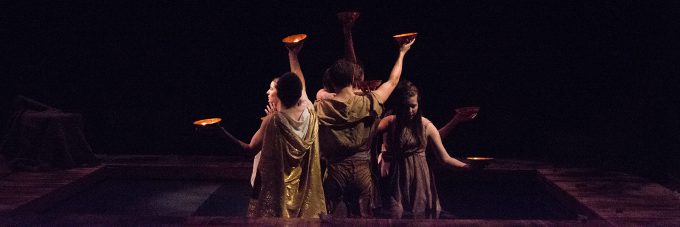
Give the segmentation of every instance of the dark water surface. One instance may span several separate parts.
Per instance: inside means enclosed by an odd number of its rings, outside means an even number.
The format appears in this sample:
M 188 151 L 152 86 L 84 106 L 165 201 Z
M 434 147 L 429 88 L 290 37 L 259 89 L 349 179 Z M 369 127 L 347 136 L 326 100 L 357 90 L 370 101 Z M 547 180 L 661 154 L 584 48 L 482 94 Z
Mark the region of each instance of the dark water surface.
M 198 216 L 236 216 L 245 217 L 250 191 L 250 184 L 245 180 L 216 181 L 209 180 L 145 179 L 122 179 L 110 178 L 82 191 L 74 196 L 58 203 L 43 212 L 47 214 L 81 214 L 104 215 L 165 216 L 181 217 Z M 479 219 L 506 219 L 510 220 L 531 219 L 549 219 L 572 220 L 577 218 L 577 211 L 561 203 L 534 171 L 486 171 L 452 172 L 444 172 L 438 173 L 437 183 L 443 211 L 440 218 Z

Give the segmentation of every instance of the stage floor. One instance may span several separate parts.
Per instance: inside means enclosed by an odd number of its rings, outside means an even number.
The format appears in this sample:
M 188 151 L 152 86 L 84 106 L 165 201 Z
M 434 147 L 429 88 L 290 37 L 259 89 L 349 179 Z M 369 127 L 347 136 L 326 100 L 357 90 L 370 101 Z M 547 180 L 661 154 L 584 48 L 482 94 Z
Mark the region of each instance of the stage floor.
M 516 160 L 498 160 L 482 171 L 452 171 L 438 175 L 439 192 L 445 212 L 441 219 L 431 220 L 358 219 L 332 218 L 321 220 L 311 219 L 245 218 L 245 209 L 250 191 L 248 180 L 252 164 L 228 157 L 204 156 L 100 156 L 104 164 L 94 167 L 46 172 L 13 172 L 0 178 L 0 223 L 22 225 L 46 224 L 67 225 L 142 225 L 159 224 L 182 225 L 294 225 L 309 226 L 345 225 L 360 226 L 389 225 L 427 225 L 444 226 L 457 224 L 502 226 L 508 225 L 556 226 L 591 225 L 595 226 L 644 225 L 680 225 L 680 196 L 668 189 L 641 178 L 620 173 L 574 168 L 556 168 L 544 163 Z

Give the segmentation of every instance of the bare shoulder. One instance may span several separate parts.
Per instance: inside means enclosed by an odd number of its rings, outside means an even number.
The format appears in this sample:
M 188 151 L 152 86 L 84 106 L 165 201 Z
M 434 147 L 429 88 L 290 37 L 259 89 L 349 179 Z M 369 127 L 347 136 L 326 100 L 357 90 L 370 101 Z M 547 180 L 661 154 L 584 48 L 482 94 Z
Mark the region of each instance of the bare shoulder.
M 425 127 L 434 126 L 432 122 L 428 119 L 424 117 L 421 117 L 422 123 L 423 126 Z
M 313 110 L 314 103 L 313 103 L 306 97 L 300 99 L 297 109 L 298 108 L 303 109 L 301 110 L 312 108 Z
M 421 119 L 424 130 L 427 135 L 430 136 L 434 135 L 434 133 L 437 133 L 438 135 L 438 130 L 428 118 L 422 117 Z
M 266 116 L 261 118 L 261 124 L 260 129 L 265 129 L 269 124 L 272 120 L 273 117 L 279 113 L 277 112 L 276 112 L 266 115 Z
M 385 122 L 386 123 L 390 123 L 390 124 L 394 122 L 396 120 L 396 116 L 394 115 L 389 115 L 384 117 L 383 117 L 381 121 Z

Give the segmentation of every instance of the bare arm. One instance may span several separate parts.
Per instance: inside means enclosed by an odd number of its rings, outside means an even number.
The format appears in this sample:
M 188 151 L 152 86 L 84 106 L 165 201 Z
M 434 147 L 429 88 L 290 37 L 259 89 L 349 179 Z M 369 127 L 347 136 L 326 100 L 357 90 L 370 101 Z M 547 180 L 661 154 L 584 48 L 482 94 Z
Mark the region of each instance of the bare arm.
M 353 25 L 351 25 L 343 27 L 344 40 L 345 44 L 345 59 L 353 63 L 357 63 L 357 60 L 353 44 L 352 31 L 351 32 L 352 26 Z
M 222 126 L 221 128 L 224 133 L 225 136 L 232 142 L 240 146 L 243 150 L 253 154 L 255 154 L 261 149 L 263 138 L 264 133 L 266 125 L 265 122 L 269 122 L 268 121 L 266 117 L 262 122 L 260 127 L 251 139 L 250 143 L 246 143 L 240 140 L 235 137 L 225 129 Z
M 302 93 L 301 100 L 308 101 L 309 99 L 306 90 L 306 84 L 304 76 L 302 71 L 300 65 L 298 58 L 298 54 L 302 48 L 303 44 L 298 44 L 300 45 L 291 46 L 287 46 L 288 51 L 288 55 L 290 67 L 290 71 L 296 74 L 297 76 L 300 80 L 302 84 Z
M 332 93 L 327 91 L 327 90 L 322 88 L 322 89 L 319 90 L 316 95 L 316 100 L 332 99 L 336 94 L 337 93 Z
M 388 133 L 385 133 L 390 126 L 394 122 L 395 116 L 393 115 L 384 117 L 379 124 L 378 129 L 378 135 L 382 135 L 381 137 L 382 141 L 380 154 L 378 157 L 378 164 L 380 167 L 380 176 L 385 177 L 389 175 L 390 163 L 392 158 L 389 150 L 388 143 Z
M 302 87 L 304 91 L 306 87 L 305 84 L 304 76 L 301 69 L 298 58 L 298 54 L 302 47 L 302 44 L 301 44 L 291 47 L 287 47 L 288 51 L 288 55 L 290 67 L 290 71 L 296 74 L 302 83 Z
M 385 132 L 382 136 L 382 140 L 381 151 L 378 157 L 378 164 L 380 167 L 380 175 L 381 177 L 385 177 L 389 175 L 390 163 L 391 159 L 391 155 L 388 150 L 387 144 L 388 142 L 386 133 Z
M 477 112 L 461 111 L 457 111 L 464 108 L 458 108 L 455 114 L 449 122 L 443 127 L 439 129 L 439 133 L 442 139 L 443 139 L 447 138 L 450 134 L 451 131 L 460 123 L 470 121 L 476 118 Z M 466 108 L 468 107 L 463 107 Z
M 392 122 L 396 119 L 395 115 L 390 115 L 381 119 L 381 120 L 377 128 L 376 134 L 378 135 L 385 132 L 386 130 Z
M 397 59 L 390 74 L 389 79 L 374 91 L 378 98 L 381 103 L 384 103 L 396 87 L 400 79 L 402 72 L 403 64 L 403 60 L 406 53 L 407 53 L 411 46 L 415 41 L 415 39 L 409 43 L 405 44 L 400 47 L 399 54 Z
M 467 164 L 464 163 L 450 156 L 444 147 L 442 143 L 440 135 L 435 126 L 430 123 L 426 128 L 427 137 L 429 142 L 432 146 L 435 155 L 439 161 L 447 166 L 452 167 L 460 167 L 464 168 Z
M 450 133 L 461 121 L 454 116 L 447 124 L 438 130 L 439 133 L 441 138 L 443 139 L 447 138 Z

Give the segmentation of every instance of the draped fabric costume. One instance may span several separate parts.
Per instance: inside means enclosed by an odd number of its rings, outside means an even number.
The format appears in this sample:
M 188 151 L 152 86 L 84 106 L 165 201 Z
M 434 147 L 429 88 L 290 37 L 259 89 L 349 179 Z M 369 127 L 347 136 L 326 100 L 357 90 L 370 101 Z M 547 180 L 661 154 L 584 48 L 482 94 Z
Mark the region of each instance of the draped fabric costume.
M 324 178 L 324 188 L 329 211 L 332 213 L 341 199 L 345 200 L 348 209 L 353 216 L 371 217 L 372 213 L 371 209 L 375 207 L 375 190 L 370 169 L 370 157 L 369 152 L 371 145 L 383 107 L 374 93 L 370 92 L 363 96 L 355 96 L 343 102 L 331 99 L 317 101 L 315 105 L 319 118 L 319 140 L 323 157 L 327 162 L 328 166 Z
M 265 120 L 266 127 L 263 142 L 260 162 L 258 169 L 261 175 L 261 189 L 255 209 L 255 217 L 318 218 L 320 214 L 326 214 L 325 198 L 321 182 L 318 135 L 318 117 L 310 106 L 305 110 L 301 121 L 297 121 L 280 112 L 269 116 Z
M 260 150 L 253 158 L 253 167 L 251 175 L 250 182 L 252 189 L 251 195 L 250 195 L 247 213 L 247 217 L 255 217 L 256 215 L 257 197 L 259 196 L 261 185 L 261 177 L 258 171 L 258 166 L 260 162 L 261 152 Z
M 388 208 L 391 214 L 392 218 L 400 218 L 404 215 L 416 218 L 437 218 L 441 209 L 435 183 L 434 175 L 428 165 L 426 158 L 427 139 L 424 133 L 428 127 L 434 127 L 430 121 L 422 117 L 423 133 L 420 135 L 416 135 L 410 128 L 406 127 L 403 131 L 399 132 L 395 129 L 396 123 L 391 125 L 387 132 L 387 141 L 386 145 L 387 151 L 384 155 L 385 159 L 390 162 L 390 174 L 388 187 L 392 187 L 388 191 L 389 195 Z M 419 145 L 417 136 L 420 138 L 421 143 Z

